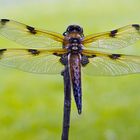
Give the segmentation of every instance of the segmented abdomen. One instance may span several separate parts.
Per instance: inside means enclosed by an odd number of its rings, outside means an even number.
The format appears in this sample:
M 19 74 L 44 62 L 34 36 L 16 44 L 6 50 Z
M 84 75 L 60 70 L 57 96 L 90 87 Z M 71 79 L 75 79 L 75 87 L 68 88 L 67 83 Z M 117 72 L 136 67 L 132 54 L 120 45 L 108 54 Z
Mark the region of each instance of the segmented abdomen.
M 79 115 L 81 113 L 82 107 L 82 97 L 81 82 L 81 61 L 80 54 L 76 53 L 77 54 L 69 54 L 69 70 L 71 79 L 72 89 L 73 87 L 73 92 L 76 104 L 78 111 Z

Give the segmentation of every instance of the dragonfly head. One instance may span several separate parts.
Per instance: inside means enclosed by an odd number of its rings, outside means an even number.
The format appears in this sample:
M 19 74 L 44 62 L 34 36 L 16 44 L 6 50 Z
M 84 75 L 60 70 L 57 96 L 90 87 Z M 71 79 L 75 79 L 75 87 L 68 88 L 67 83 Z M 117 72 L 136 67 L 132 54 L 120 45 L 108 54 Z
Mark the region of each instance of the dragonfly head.
M 65 36 L 69 33 L 77 33 L 81 35 L 82 33 L 83 35 L 83 28 L 78 25 L 69 25 L 66 30 L 67 31 L 62 34 Z

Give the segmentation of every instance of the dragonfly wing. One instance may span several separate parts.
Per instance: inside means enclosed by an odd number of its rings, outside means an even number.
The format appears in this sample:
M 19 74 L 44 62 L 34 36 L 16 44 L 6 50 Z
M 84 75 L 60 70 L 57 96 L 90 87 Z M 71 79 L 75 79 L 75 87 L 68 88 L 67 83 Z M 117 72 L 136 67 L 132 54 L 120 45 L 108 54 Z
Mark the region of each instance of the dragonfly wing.
M 56 33 L 49 31 L 43 30 L 39 30 L 35 28 L 18 22 L 11 20 L 5 19 L 1 19 L 0 24 L 0 35 L 1 35 L 5 37 L 22 45 L 24 45 L 33 48 L 46 48 L 48 49 L 62 47 L 63 37 L 61 34 Z
M 61 64 L 60 59 L 62 54 L 66 52 L 62 49 L 53 50 L 39 49 L 38 50 L 34 49 L 1 49 L 0 52 L 0 64 L 6 66 L 15 68 L 28 72 L 42 74 L 52 74 L 61 73 L 61 72 L 64 68 L 65 67 Z
M 101 33 L 90 35 L 85 37 L 83 41 L 84 46 L 90 49 L 96 48 L 111 49 L 118 49 L 123 48 L 129 46 L 134 43 L 138 40 L 140 40 L 140 25 L 136 24 L 131 24 L 133 25 L 130 25 L 114 30 L 107 32 Z
M 106 76 L 116 76 L 130 74 L 135 73 L 139 73 L 140 71 L 140 56 L 127 55 L 119 54 L 113 54 L 103 53 L 99 52 L 91 51 L 84 50 L 83 53 L 84 57 L 85 55 L 87 59 L 88 58 L 86 63 L 83 67 L 83 71 L 87 74 L 89 75 Z

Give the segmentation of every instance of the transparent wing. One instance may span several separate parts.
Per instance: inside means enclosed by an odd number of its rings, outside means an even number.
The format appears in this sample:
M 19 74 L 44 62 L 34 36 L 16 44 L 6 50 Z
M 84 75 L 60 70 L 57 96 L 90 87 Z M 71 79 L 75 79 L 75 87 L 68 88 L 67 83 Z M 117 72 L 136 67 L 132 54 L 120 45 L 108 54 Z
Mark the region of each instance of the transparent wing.
M 122 48 L 129 46 L 134 43 L 138 40 L 140 40 L 140 25 L 136 24 L 131 24 L 133 25 L 129 25 L 115 30 L 113 30 L 109 32 L 100 33 L 91 35 L 85 37 L 83 41 L 84 46 L 90 49 L 95 48 L 113 49 L 117 49 Z
M 57 47 L 62 47 L 63 37 L 61 34 L 56 33 L 44 30 L 39 30 L 35 28 L 18 22 L 11 20 L 5 19 L 1 19 L 0 22 L 0 35 L 4 36 L 5 37 L 22 45 L 24 45 L 33 48 L 45 48 L 49 49 Z
M 87 74 L 89 75 L 106 76 L 116 76 L 130 74 L 135 73 L 139 73 L 140 71 L 140 56 L 127 55 L 119 54 L 112 54 L 90 51 L 85 50 L 82 54 L 88 57 L 89 57 L 88 60 L 89 62 L 83 67 L 83 71 Z
M 28 72 L 42 74 L 52 74 L 61 73 L 64 67 L 61 63 L 60 60 L 60 56 L 66 52 L 62 49 L 53 50 L 37 49 L 39 50 L 31 49 L 1 49 L 0 52 L 0 65 L 2 65 L 15 68 Z

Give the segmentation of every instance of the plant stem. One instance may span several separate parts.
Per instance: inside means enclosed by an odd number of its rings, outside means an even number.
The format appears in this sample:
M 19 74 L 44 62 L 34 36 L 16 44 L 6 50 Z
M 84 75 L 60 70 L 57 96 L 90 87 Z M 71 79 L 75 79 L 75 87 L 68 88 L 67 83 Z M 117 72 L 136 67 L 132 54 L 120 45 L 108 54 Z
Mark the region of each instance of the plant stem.
M 62 73 L 62 74 L 64 81 L 64 107 L 63 120 L 63 124 L 62 135 L 61 140 L 68 140 L 69 134 L 70 123 L 70 119 L 71 103 L 71 88 L 70 77 L 69 72 L 68 65 L 65 65 L 65 69 Z

